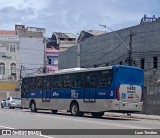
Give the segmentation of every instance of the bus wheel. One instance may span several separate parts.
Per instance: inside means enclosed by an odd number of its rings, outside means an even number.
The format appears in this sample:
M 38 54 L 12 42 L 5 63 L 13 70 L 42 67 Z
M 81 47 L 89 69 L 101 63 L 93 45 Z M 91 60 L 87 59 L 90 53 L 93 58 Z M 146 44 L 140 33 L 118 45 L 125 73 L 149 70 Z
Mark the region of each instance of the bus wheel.
M 12 108 L 10 104 L 9 103 L 8 107 L 10 110 Z
M 78 116 L 80 112 L 79 111 L 79 107 L 77 103 L 75 102 L 74 101 L 71 105 L 71 110 L 70 108 L 71 114 L 71 115 L 76 116 Z
M 58 111 L 59 110 L 51 110 L 53 114 L 56 114 Z
M 37 112 L 36 107 L 35 101 L 34 103 L 32 100 L 30 107 L 31 108 L 31 112 Z
M 104 112 L 92 112 L 91 115 L 95 118 L 101 118 L 104 114 Z
M 127 116 L 131 116 L 131 113 L 127 113 Z
M 3 104 L 1 102 L 1 108 L 3 108 Z

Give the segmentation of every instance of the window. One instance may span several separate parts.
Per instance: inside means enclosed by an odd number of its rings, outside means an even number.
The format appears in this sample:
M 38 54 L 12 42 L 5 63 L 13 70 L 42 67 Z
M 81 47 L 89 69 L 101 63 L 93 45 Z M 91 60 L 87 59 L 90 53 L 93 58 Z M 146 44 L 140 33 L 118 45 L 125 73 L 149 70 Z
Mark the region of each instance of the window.
M 158 63 L 157 62 L 158 58 L 157 57 L 153 57 L 153 69 L 157 69 Z
M 100 71 L 99 74 L 99 85 L 97 86 L 102 87 L 109 87 L 111 85 L 112 81 L 112 70 L 103 70 L 105 71 Z
M 30 83 L 31 79 L 29 78 L 24 78 L 22 81 L 22 85 L 21 89 L 22 93 L 22 96 L 26 95 L 26 93 L 28 93 L 30 89 Z
M 30 89 L 33 90 L 35 89 L 35 78 L 31 78 L 30 81 Z
M 141 60 L 141 69 L 144 69 L 145 61 L 145 59 L 143 57 Z
M 48 65 L 51 65 L 52 63 L 52 61 L 50 57 L 47 57 Z
M 55 57 L 54 60 L 54 65 L 58 65 L 58 57 Z
M 86 84 L 85 82 L 85 87 L 96 87 L 97 85 L 96 81 L 97 83 L 97 72 L 88 72 L 86 73 L 85 74 L 85 80 Z
M 77 74 L 73 74 L 72 87 L 74 88 L 78 88 L 83 87 L 83 73 L 75 73 Z
M 5 65 L 2 61 L 0 64 L 0 75 L 5 75 Z
M 38 89 L 42 89 L 43 87 L 42 77 L 37 77 L 35 81 L 36 83 L 36 84 L 35 88 Z
M 10 48 L 10 52 L 16 52 L 16 49 L 17 45 L 15 44 L 11 44 L 9 46 Z
M 64 75 L 63 76 L 63 80 L 64 88 L 70 88 L 72 84 L 72 74 L 66 74 Z
M 48 77 L 44 77 L 43 85 L 43 89 L 45 89 L 46 90 L 51 88 L 51 79 Z
M 14 73 L 16 73 L 16 64 L 15 63 L 11 63 L 10 67 L 11 69 L 11 74 Z
M 62 86 L 62 79 L 61 81 L 62 76 L 60 75 L 55 75 L 53 79 L 54 79 L 53 87 L 56 88 L 61 88 Z

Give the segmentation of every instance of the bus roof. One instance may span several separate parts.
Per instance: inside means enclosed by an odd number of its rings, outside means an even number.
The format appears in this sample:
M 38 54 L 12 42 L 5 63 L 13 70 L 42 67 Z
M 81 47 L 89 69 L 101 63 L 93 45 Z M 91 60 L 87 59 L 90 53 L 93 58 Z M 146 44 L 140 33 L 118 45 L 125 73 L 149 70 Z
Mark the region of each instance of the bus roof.
M 131 68 L 140 69 L 140 68 L 135 67 L 131 66 L 119 65 L 116 65 L 112 66 L 101 67 L 93 68 L 72 68 L 66 69 L 58 70 L 53 73 L 38 74 L 32 75 L 33 76 L 23 77 L 24 78 L 32 77 L 45 76 L 56 75 L 61 74 L 65 74 L 79 72 L 94 71 L 108 69 L 116 68 L 123 67 Z

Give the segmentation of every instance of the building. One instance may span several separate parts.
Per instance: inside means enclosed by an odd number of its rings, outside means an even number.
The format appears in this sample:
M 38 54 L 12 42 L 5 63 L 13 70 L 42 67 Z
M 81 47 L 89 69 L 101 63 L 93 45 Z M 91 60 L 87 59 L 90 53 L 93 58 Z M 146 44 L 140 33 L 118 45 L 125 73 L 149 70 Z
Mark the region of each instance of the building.
M 53 42 L 57 45 L 59 46 L 59 50 L 60 52 L 63 51 L 67 50 L 68 48 L 76 44 L 76 36 L 72 35 L 74 34 L 68 33 L 63 33 L 57 32 L 53 32 L 53 34 L 51 38 L 52 42 Z
M 56 72 L 54 71 L 58 70 L 58 52 L 60 51 L 54 48 L 46 48 L 46 55 L 47 59 L 46 72 L 49 73 Z
M 84 41 L 85 40 L 90 37 L 101 35 L 107 33 L 106 31 L 90 30 L 82 30 L 79 36 L 77 41 L 80 42 Z
M 76 44 L 76 38 L 73 34 L 67 33 L 54 32 L 52 36 L 52 37 L 47 40 L 46 49 L 46 68 L 45 72 L 49 73 L 54 72 L 57 70 L 58 70 L 58 55 L 59 53 L 67 50 L 71 47 Z
M 45 30 L 44 28 L 28 27 L 24 28 L 26 27 L 23 25 L 15 25 L 15 29 L 16 33 L 19 37 L 20 44 L 19 47 L 19 62 L 21 66 L 20 71 L 21 69 L 21 77 L 24 76 L 29 76 L 35 74 L 42 73 L 43 71 L 44 66 L 45 52 L 45 45 L 44 38 Z
M 8 31 L 0 30 L 0 79 L 3 80 L 17 80 L 19 75 L 19 70 L 18 72 L 19 66 L 19 58 L 18 54 L 19 50 L 19 36 L 15 34 L 17 33 L 14 31 Z
M 19 36 L 15 34 L 17 33 L 15 31 L 7 30 L 0 30 L 0 91 L 8 91 L 15 90 L 17 86 L 17 82 L 19 78 L 19 65 L 20 67 L 19 60 L 19 54 L 18 56 L 19 48 Z
M 70 68 L 78 66 L 77 62 L 79 61 L 80 67 L 93 67 L 113 65 L 117 64 L 124 65 L 130 65 L 139 67 L 144 69 L 145 75 L 144 103 L 143 112 L 149 114 L 160 114 L 160 74 L 160 44 L 160 18 L 156 18 L 153 15 L 153 19 L 151 18 L 143 17 L 140 24 L 127 28 L 108 33 L 93 37 L 88 38 L 83 41 L 81 41 L 79 45 L 69 48 L 68 51 L 61 52 L 59 55 L 59 69 L 64 69 L 70 67 Z M 131 52 L 131 55 L 128 54 Z

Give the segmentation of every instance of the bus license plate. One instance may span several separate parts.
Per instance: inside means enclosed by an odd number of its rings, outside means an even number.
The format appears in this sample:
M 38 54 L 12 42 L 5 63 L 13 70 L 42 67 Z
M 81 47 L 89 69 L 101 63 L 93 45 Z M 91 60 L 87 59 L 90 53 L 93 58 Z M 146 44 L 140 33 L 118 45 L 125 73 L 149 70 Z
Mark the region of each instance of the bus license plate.
M 131 109 L 136 108 L 135 104 L 127 104 L 124 106 Z

